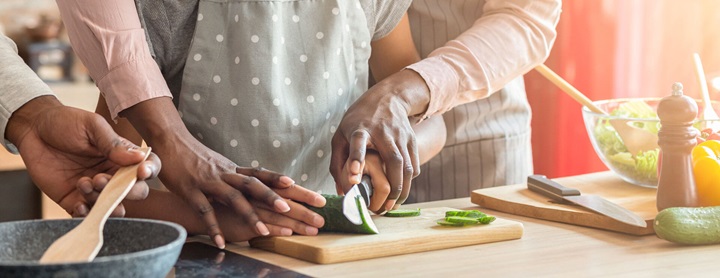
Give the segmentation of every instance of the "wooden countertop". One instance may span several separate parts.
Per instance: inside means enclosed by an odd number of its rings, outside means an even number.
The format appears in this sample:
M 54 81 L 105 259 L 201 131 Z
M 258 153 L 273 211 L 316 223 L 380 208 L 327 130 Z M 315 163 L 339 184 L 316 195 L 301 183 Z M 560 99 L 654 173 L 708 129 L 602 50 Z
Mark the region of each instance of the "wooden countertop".
M 686 275 L 694 277 L 717 277 L 720 245 L 698 246 L 681 246 L 660 239 L 655 236 L 634 236 L 613 232 L 517 216 L 480 208 L 472 203 L 469 198 L 456 199 L 411 205 L 406 207 L 450 207 L 462 209 L 480 209 L 503 218 L 523 222 L 525 229 L 522 239 L 405 255 L 326 265 L 315 264 L 252 248 L 245 243 L 228 244 L 227 250 L 245 255 L 315 277 L 341 276 L 346 277 L 386 277 L 409 276 L 437 277 L 448 274 L 461 277 L 675 277 Z M 195 237 L 190 239 L 210 243 L 203 237 Z

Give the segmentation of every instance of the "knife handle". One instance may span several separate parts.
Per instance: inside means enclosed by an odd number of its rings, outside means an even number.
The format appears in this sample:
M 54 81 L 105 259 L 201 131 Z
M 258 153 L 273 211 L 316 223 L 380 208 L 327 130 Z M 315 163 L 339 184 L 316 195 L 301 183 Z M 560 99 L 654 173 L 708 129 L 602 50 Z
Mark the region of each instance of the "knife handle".
M 563 196 L 577 196 L 581 195 L 580 191 L 576 189 L 565 187 L 556 182 L 549 179 L 543 175 L 529 175 L 527 181 L 527 185 L 528 189 L 534 192 L 539 193 L 546 196 L 551 198 L 557 201 L 563 201 Z

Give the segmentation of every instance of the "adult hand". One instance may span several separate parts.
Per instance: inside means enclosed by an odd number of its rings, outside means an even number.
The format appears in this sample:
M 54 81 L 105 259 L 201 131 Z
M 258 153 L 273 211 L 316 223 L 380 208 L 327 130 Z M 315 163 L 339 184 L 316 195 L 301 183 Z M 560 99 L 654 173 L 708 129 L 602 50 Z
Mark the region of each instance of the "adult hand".
M 41 190 L 70 214 L 76 215 L 86 201 L 81 191 L 76 190 L 76 186 L 86 177 L 91 177 L 103 173 L 112 175 L 119 167 L 132 165 L 143 161 L 144 155 L 135 145 L 117 135 L 103 118 L 96 114 L 62 105 L 54 96 L 42 96 L 32 100 L 13 113 L 7 127 L 7 138 L 17 146 L 32 179 Z M 139 166 L 137 174 L 139 181 L 154 177 L 158 174 L 161 164 L 157 156 L 152 155 Z M 136 184 L 127 198 L 136 199 L 145 198 L 148 190 L 146 183 L 142 182 Z
M 256 200 L 278 213 L 285 213 L 291 210 L 289 203 L 272 189 L 287 189 L 291 192 L 297 190 L 294 181 L 288 177 L 271 171 L 257 168 L 240 168 L 228 159 L 203 145 L 190 135 L 173 104 L 169 98 L 156 98 L 141 102 L 123 112 L 147 142 L 165 163 L 165 168 L 160 174 L 160 178 L 168 189 L 184 199 L 204 221 L 208 234 L 221 249 L 225 246 L 225 239 L 217 219 L 213 202 L 218 202 L 230 208 L 241 219 L 244 226 L 253 228 L 255 233 L 261 235 L 270 235 L 270 230 L 259 216 L 250 200 Z M 322 202 L 315 200 L 309 205 L 320 206 L 324 205 L 324 198 Z
M 415 136 L 409 117 L 422 113 L 426 109 L 429 90 L 424 80 L 416 72 L 409 70 L 403 70 L 386 78 L 371 88 L 358 99 L 346 112 L 332 140 L 332 153 L 330 171 L 336 182 L 345 192 L 354 184 L 359 183 L 365 166 L 365 156 L 368 149 L 373 149 L 377 151 L 385 166 L 386 175 L 390 185 L 390 191 L 384 206 L 386 210 L 391 210 L 396 204 L 402 204 L 408 197 L 411 179 L 418 175 L 420 170 L 420 163 Z

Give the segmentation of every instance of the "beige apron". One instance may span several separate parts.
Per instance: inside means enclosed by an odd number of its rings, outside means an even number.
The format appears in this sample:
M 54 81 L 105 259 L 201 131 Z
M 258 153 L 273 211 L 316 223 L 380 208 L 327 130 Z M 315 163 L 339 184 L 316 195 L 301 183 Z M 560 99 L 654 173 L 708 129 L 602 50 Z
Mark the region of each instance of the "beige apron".
M 331 193 L 335 192 L 334 182 L 328 171 L 331 152 L 330 140 L 348 106 L 366 90 L 371 37 L 363 10 L 357 0 L 204 0 L 199 3 L 198 20 L 184 71 L 179 103 L 180 114 L 191 133 L 204 144 L 242 166 L 262 167 L 286 174 L 307 188 Z

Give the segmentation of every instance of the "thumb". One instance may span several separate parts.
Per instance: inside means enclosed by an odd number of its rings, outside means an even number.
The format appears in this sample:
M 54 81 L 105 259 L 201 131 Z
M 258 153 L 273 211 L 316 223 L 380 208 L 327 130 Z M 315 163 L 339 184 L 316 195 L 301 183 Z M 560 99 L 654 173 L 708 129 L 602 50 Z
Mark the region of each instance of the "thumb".
M 145 157 L 145 153 L 139 149 L 139 147 L 128 140 L 118 135 L 106 121 L 101 116 L 97 115 L 92 120 L 88 121 L 86 128 L 88 131 L 90 144 L 95 145 L 100 153 L 101 153 L 112 162 L 120 166 L 127 166 L 139 163 L 143 161 Z

